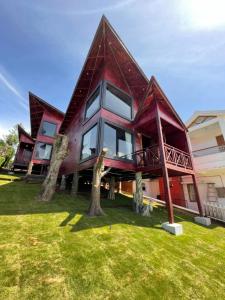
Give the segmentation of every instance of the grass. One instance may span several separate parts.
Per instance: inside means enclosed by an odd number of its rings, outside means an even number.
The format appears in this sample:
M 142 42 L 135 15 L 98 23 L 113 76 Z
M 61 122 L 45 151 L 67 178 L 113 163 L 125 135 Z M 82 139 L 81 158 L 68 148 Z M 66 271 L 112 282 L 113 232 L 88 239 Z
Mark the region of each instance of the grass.
M 40 186 L 21 182 L 8 183 L 0 186 L 0 299 L 92 299 L 224 299 L 225 285 L 225 228 L 217 224 L 213 224 L 209 229 L 193 223 L 191 216 L 176 212 L 176 222 L 182 223 L 184 228 L 184 235 L 177 237 L 169 234 L 161 229 L 161 223 L 167 220 L 167 214 L 162 207 L 155 208 L 151 218 L 141 217 L 132 212 L 129 199 L 125 197 L 117 197 L 116 201 L 103 200 L 103 206 L 107 216 L 89 219 L 86 215 L 88 204 L 86 197 L 79 196 L 76 199 L 64 194 L 57 194 L 51 203 L 42 203 L 35 200 L 35 196 L 38 192 Z

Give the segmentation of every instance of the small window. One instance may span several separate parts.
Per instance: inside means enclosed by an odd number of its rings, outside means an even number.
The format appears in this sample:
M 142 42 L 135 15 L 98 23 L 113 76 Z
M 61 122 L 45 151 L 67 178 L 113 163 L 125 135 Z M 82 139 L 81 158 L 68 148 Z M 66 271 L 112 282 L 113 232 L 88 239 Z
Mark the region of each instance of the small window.
M 42 124 L 41 130 L 40 134 L 46 136 L 54 137 L 56 132 L 56 124 L 45 121 Z
M 121 92 L 114 88 L 110 86 L 107 86 L 106 90 L 105 101 L 105 107 L 116 113 L 129 119 L 133 118 L 132 117 L 132 106 L 131 104 L 132 102 L 130 97 L 126 95 L 123 95 Z
M 39 142 L 36 144 L 35 153 L 35 158 L 37 159 L 50 160 L 51 156 L 52 149 L 52 145 L 51 144 L 41 143 L 43 142 Z
M 105 123 L 104 126 L 104 141 L 103 146 L 109 149 L 108 150 L 107 156 L 112 157 L 122 157 L 126 159 L 132 159 L 133 146 L 132 135 L 124 130 L 110 125 Z
M 224 146 L 225 144 L 224 136 L 222 135 L 218 135 L 220 136 L 216 136 L 217 145 L 220 146 Z
M 218 187 L 220 188 L 216 188 L 218 198 L 225 198 L 225 188 L 223 187 Z
M 96 154 L 97 152 L 97 124 L 93 127 L 87 132 L 83 135 L 82 146 L 81 154 L 81 158 L 82 160 L 92 156 Z
M 193 184 L 187 184 L 188 193 L 189 197 L 189 201 L 192 202 L 196 202 L 196 196 L 194 186 Z
M 94 94 L 90 99 L 87 104 L 86 108 L 85 119 L 87 119 L 94 115 L 96 113 L 100 106 L 100 89 L 98 88 L 96 92 Z

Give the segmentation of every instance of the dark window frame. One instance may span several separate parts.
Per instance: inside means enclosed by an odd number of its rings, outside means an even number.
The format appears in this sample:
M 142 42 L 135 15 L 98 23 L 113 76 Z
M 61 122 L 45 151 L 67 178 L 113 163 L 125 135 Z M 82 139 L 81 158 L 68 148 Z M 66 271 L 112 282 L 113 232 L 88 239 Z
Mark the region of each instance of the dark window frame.
M 88 98 L 88 100 L 86 101 L 84 113 L 84 118 L 83 118 L 84 120 L 83 125 L 88 121 L 101 109 L 102 105 L 102 80 L 96 87 Z M 94 100 L 93 99 L 95 95 L 98 91 L 99 89 L 99 106 L 96 111 L 95 111 L 88 117 L 86 117 L 87 111 L 91 104 Z
M 51 159 L 53 148 L 53 144 L 40 141 L 37 141 L 35 145 L 34 154 L 35 154 L 34 157 L 37 161 L 38 160 L 50 161 Z M 51 150 L 50 157 L 49 159 L 42 158 L 38 158 L 36 155 L 36 150 L 37 146 L 39 143 L 46 144 L 46 145 L 50 145 L 51 146 Z
M 103 80 L 102 97 L 102 107 L 105 109 L 118 116 L 129 121 L 132 121 L 133 119 L 134 110 L 133 109 L 134 104 L 134 100 L 132 96 L 127 93 L 110 82 L 105 80 L 104 82 Z M 120 101 L 123 101 L 130 105 L 131 109 L 131 114 L 130 118 L 126 117 L 125 115 L 121 114 L 118 112 L 116 112 L 108 107 L 107 108 L 106 101 L 106 93 L 107 87 L 108 87 L 116 92 L 115 95 L 116 96 L 122 100 Z M 113 91 L 112 93 L 114 94 Z
M 57 128 L 58 124 L 47 120 L 42 120 L 41 125 L 39 130 L 39 134 L 40 136 L 44 136 L 52 138 L 55 138 L 57 130 Z M 45 122 L 51 124 L 55 125 L 55 132 L 53 136 L 42 134 L 42 131 L 41 133 L 43 125 Z
M 101 132 L 100 127 L 100 122 L 98 121 L 91 125 L 88 129 L 83 132 L 81 137 L 80 154 L 80 163 L 82 163 L 89 160 L 93 159 L 93 158 L 98 156 L 99 152 L 99 146 L 100 142 L 99 144 L 100 130 Z M 82 159 L 83 142 L 85 134 L 87 134 L 91 129 L 95 127 L 96 125 L 97 127 L 96 144 L 96 153 L 87 157 Z
M 119 125 L 106 119 L 102 118 L 101 121 L 101 135 L 100 146 L 101 150 L 103 148 L 104 140 L 104 125 L 107 124 L 107 125 L 112 127 L 116 129 L 118 129 L 117 128 L 129 133 L 130 135 L 131 133 L 132 149 L 132 153 L 136 152 L 135 151 L 136 146 L 135 143 L 135 138 L 134 133 L 133 131 L 129 129 Z M 127 162 L 134 163 L 134 158 L 130 159 L 121 157 L 114 157 L 108 156 L 106 153 L 106 157 L 113 160 L 122 161 Z M 118 150 L 117 141 L 116 142 L 116 152 Z

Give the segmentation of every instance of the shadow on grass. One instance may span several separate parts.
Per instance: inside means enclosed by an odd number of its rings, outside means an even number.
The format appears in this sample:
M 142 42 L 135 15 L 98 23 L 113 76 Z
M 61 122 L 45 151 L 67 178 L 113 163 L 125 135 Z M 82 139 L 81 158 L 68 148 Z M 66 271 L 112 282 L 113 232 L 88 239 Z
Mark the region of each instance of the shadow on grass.
M 109 200 L 105 198 L 106 195 L 103 191 L 102 196 L 101 205 L 106 214 L 105 216 L 91 218 L 87 216 L 87 210 L 89 205 L 90 193 L 84 193 L 80 194 L 75 198 L 65 193 L 56 193 L 53 200 L 50 202 L 41 202 L 36 200 L 35 198 L 40 189 L 40 184 L 27 184 L 23 182 L 11 182 L 0 186 L 0 215 L 15 215 L 38 214 L 56 213 L 67 212 L 68 214 L 66 218 L 59 224 L 60 227 L 71 226 L 71 232 L 76 232 L 92 228 L 97 228 L 105 226 L 109 226 L 109 228 L 116 224 L 128 224 L 132 226 L 151 227 L 162 230 L 160 225 L 168 220 L 167 212 L 165 208 L 161 206 L 157 206 L 152 213 L 150 217 L 143 217 L 133 212 L 132 207 L 132 199 L 120 194 L 116 194 L 116 200 Z M 189 222 L 193 222 L 193 216 L 182 212 L 177 212 L 175 209 L 175 222 L 179 223 L 184 221 Z M 212 229 L 216 227 L 215 223 L 208 228 Z

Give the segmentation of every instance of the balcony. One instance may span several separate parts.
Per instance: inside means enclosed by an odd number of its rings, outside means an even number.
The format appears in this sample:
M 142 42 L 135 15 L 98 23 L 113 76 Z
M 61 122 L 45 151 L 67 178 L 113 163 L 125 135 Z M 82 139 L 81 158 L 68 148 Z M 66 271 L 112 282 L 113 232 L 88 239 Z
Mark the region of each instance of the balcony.
M 210 176 L 212 175 L 212 172 L 224 172 L 225 166 L 225 145 L 221 145 L 223 146 L 219 146 L 211 147 L 199 150 L 193 152 L 195 169 L 199 173 L 204 172 L 204 176 L 206 174 Z
M 194 151 L 193 152 L 193 156 L 196 157 L 200 157 L 209 155 L 218 153 L 225 152 L 225 145 L 221 145 L 223 146 L 216 146 L 202 149 Z
M 136 162 L 136 166 L 139 168 L 147 167 L 153 169 L 162 167 L 161 166 L 161 160 L 159 146 L 155 145 L 150 147 L 137 151 L 133 153 L 133 158 Z M 164 143 L 164 147 L 166 163 L 172 166 L 193 170 L 191 158 L 190 154 L 187 153 L 170 145 Z
M 19 159 L 15 159 L 13 165 L 16 166 L 22 166 L 27 167 L 29 164 L 30 160 Z

